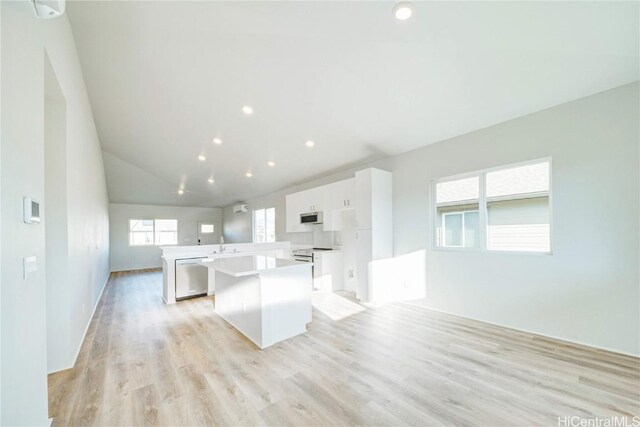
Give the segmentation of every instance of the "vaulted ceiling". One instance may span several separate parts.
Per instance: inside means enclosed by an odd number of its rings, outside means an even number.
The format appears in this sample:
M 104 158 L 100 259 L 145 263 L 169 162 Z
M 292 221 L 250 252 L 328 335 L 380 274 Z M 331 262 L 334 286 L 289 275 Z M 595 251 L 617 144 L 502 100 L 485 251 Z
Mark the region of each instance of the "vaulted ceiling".
M 294 2 L 72 1 L 67 7 L 103 151 L 110 200 L 114 202 L 198 206 L 223 206 L 267 193 L 352 164 L 396 154 L 637 80 L 639 73 L 638 2 L 416 2 L 413 18 L 398 22 L 392 15 L 393 2 Z M 242 105 L 253 106 L 253 115 L 242 114 Z M 219 146 L 211 142 L 214 136 L 223 140 Z M 313 149 L 305 146 L 307 139 L 315 142 Z M 177 194 L 182 185 L 186 194 Z

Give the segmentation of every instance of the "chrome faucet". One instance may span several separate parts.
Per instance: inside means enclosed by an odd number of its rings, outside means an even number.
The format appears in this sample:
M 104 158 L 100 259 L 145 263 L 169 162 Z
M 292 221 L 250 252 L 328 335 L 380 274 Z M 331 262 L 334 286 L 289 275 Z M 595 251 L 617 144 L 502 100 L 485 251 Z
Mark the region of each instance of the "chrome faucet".
M 226 247 L 225 245 L 224 247 L 224 237 L 222 236 L 221 235 L 219 241 L 220 243 L 219 248 L 219 252 L 222 253 L 225 251 Z

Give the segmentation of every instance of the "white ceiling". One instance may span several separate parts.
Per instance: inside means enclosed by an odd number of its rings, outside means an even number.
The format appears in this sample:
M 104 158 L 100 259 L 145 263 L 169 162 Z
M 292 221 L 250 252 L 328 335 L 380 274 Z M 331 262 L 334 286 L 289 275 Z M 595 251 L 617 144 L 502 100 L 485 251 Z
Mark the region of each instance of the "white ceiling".
M 198 206 L 222 206 L 261 195 L 355 163 L 400 153 L 639 79 L 639 3 L 581 2 L 416 2 L 414 16 L 405 23 L 392 18 L 393 2 L 230 2 L 82 1 L 67 6 L 105 158 L 109 195 L 112 202 Z M 246 103 L 255 109 L 253 116 L 244 116 L 240 109 Z M 210 142 L 216 135 L 224 141 L 219 147 Z M 304 147 L 309 138 L 316 142 L 314 149 Z M 201 163 L 196 157 L 203 151 L 208 159 Z M 182 183 L 186 192 L 181 197 L 176 191 Z M 217 181 L 212 185 L 206 182 L 211 173 Z M 265 164 L 271 159 L 277 163 L 273 169 Z M 244 177 L 250 168 L 254 178 Z

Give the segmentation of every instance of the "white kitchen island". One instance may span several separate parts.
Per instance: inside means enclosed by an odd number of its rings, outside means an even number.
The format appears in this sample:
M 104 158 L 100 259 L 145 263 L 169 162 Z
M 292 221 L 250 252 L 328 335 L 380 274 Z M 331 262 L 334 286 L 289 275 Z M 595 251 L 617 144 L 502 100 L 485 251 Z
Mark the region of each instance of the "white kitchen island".
M 162 252 L 163 286 L 163 299 L 166 304 L 172 304 L 176 303 L 177 267 L 177 261 L 182 260 L 194 260 L 194 261 L 217 258 L 222 258 L 253 255 L 257 255 L 274 256 L 280 258 L 288 258 L 291 246 L 290 242 L 283 242 L 257 243 L 247 243 L 216 245 L 180 246 L 167 246 L 161 247 Z M 212 296 L 215 292 L 215 275 L 214 270 L 210 270 L 207 294 Z
M 311 306 L 312 278 L 311 263 L 258 255 L 249 255 L 218 259 L 202 260 L 201 264 L 215 271 L 215 310 L 219 315 L 262 349 L 289 338 L 306 332 L 306 326 L 311 320 Z

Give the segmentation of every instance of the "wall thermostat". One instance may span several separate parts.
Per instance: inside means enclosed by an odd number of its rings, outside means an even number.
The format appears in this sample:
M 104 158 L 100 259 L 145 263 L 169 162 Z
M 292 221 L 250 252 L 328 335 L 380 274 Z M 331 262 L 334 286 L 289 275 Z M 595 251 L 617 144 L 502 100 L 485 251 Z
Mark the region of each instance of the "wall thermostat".
M 29 197 L 24 197 L 23 201 L 24 205 L 24 223 L 29 224 L 36 224 L 40 223 L 40 203 L 36 200 Z

